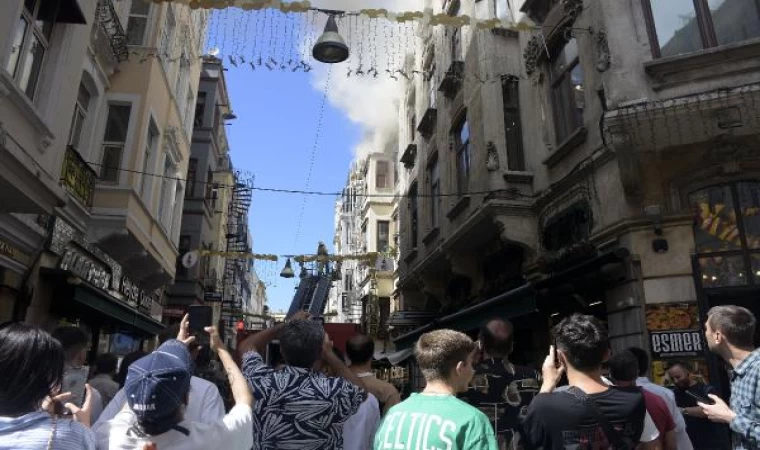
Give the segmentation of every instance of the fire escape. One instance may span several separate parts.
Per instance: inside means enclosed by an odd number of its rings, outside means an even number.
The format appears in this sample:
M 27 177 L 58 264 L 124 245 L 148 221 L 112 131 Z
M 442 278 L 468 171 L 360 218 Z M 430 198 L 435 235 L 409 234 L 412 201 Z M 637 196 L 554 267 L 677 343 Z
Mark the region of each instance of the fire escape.
M 251 252 L 248 230 L 248 213 L 252 202 L 253 178 L 244 179 L 240 172 L 236 172 L 232 189 L 231 200 L 229 204 L 226 237 L 226 247 L 228 252 L 239 252 L 246 253 Z M 223 316 L 229 327 L 234 327 L 236 320 L 241 317 L 243 304 L 242 287 L 250 264 L 248 258 L 237 258 L 227 257 L 225 261 L 223 298 L 222 300 Z

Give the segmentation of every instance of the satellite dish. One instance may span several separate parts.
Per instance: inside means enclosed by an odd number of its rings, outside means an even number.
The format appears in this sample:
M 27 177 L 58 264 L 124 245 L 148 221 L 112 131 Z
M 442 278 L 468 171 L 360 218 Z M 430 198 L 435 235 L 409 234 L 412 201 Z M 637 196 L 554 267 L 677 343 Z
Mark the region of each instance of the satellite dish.
M 212 56 L 216 56 L 219 55 L 220 51 L 220 49 L 215 47 L 209 50 L 209 54 Z
M 197 251 L 192 251 L 183 255 L 182 260 L 183 267 L 189 269 L 195 266 L 198 262 L 199 256 Z

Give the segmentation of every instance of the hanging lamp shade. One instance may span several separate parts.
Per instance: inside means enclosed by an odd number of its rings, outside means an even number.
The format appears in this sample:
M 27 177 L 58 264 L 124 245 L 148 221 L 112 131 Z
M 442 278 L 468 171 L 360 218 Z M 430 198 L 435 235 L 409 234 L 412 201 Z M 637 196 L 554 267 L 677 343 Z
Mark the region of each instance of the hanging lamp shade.
M 342 62 L 348 59 L 349 55 L 349 49 L 344 40 L 339 34 L 337 24 L 333 15 L 330 15 L 323 33 L 314 46 L 312 53 L 314 58 L 322 63 L 333 64 Z
M 286 264 L 282 271 L 281 270 L 280 276 L 284 278 L 292 278 L 295 276 L 294 271 L 292 267 L 290 258 L 288 258 L 286 262 Z

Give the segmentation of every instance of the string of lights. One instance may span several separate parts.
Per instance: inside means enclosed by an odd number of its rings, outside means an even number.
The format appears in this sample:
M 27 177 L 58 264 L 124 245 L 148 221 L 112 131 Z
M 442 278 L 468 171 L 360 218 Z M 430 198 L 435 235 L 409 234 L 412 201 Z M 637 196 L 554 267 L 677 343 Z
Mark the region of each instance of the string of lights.
M 468 191 L 452 193 L 441 193 L 437 194 L 421 193 L 411 196 L 405 193 L 393 194 L 362 194 L 362 197 L 373 198 L 390 198 L 394 197 L 403 198 L 414 198 L 454 197 L 507 194 L 507 195 L 526 199 L 539 197 L 539 195 L 534 195 L 524 194 L 513 188 L 507 189 Z M 218 188 L 229 189 L 235 188 L 237 186 L 228 184 L 198 180 L 189 180 L 186 178 L 174 177 L 161 174 L 115 167 L 88 161 L 90 165 L 117 171 L 162 179 L 173 180 L 187 183 L 188 182 L 203 185 L 211 185 Z M 251 186 L 252 191 L 298 195 L 341 197 L 344 193 L 341 191 L 324 191 L 297 189 L 279 188 L 271 188 L 256 186 Z

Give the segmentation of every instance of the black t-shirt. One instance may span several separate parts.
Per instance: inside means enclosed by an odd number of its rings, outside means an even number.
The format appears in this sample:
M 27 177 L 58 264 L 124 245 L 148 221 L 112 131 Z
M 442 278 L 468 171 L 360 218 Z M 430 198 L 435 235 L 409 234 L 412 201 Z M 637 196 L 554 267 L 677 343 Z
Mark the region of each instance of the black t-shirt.
M 518 449 L 522 448 L 520 441 L 520 423 L 527 412 L 528 406 L 540 389 L 540 376 L 537 371 L 521 366 L 515 365 L 506 360 L 499 358 L 489 358 L 476 365 L 476 374 L 470 384 L 470 389 L 460 397 L 482 411 L 489 418 L 497 436 L 499 448 Z
M 692 442 L 694 449 L 712 450 L 717 449 L 724 448 L 726 435 L 725 426 L 720 424 L 714 423 L 705 418 L 696 417 L 684 415 L 687 433 Z M 697 400 L 687 394 L 688 390 L 702 397 L 708 397 L 708 393 L 717 395 L 716 389 L 709 385 L 699 382 L 692 386 L 686 389 L 679 387 L 674 387 L 673 391 L 675 396 L 676 405 L 680 408 L 694 407 L 697 406 Z
M 589 405 L 584 404 L 570 392 L 556 392 L 549 394 L 538 394 L 529 407 L 523 427 L 526 434 L 526 447 L 537 450 L 610 450 L 615 449 L 608 440 L 603 428 L 597 421 Z M 646 408 L 644 397 L 637 388 L 625 388 L 611 387 L 606 392 L 588 395 L 595 403 L 600 411 L 616 431 L 629 449 L 635 448 L 643 431 Z

